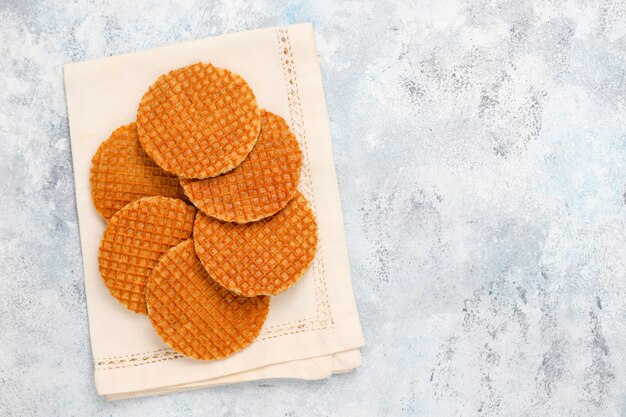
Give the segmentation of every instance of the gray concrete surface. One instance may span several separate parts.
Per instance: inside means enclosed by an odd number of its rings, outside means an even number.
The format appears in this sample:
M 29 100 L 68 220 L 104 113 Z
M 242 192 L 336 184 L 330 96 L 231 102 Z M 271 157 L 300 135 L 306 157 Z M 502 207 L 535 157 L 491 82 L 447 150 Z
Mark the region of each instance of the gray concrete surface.
M 137 4 L 121 1 L 0 1 L 0 415 L 5 416 L 327 416 L 625 416 L 626 294 L 626 4 L 622 1 L 398 1 L 342 2 L 150 1 Z M 63 63 L 126 52 L 233 31 L 306 21 L 315 23 L 330 116 L 355 289 L 366 338 L 363 367 L 356 372 L 319 382 L 267 381 L 109 404 L 97 396 L 93 385 L 62 73 Z

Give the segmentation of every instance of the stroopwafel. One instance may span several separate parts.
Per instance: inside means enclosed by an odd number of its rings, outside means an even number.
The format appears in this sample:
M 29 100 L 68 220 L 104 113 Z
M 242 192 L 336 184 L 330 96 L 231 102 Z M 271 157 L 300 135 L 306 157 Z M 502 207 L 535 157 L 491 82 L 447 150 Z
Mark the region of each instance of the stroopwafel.
M 149 317 L 156 331 L 162 340 L 178 352 L 197 359 L 210 360 L 221 359 L 245 348 L 257 337 L 268 314 L 270 298 L 265 296 L 248 298 L 239 296 L 225 289 L 212 279 L 201 264 L 195 253 L 193 241 L 189 239 L 166 252 L 153 270 L 146 287 L 146 299 Z
M 110 137 L 100 145 L 92 160 L 90 174 L 91 194 L 96 210 L 107 220 L 125 205 L 142 197 L 159 195 L 187 200 L 176 176 L 166 172 L 157 165 L 144 151 L 139 141 L 135 122 L 122 126 L 113 131 Z
M 273 215 L 284 207 L 295 195 L 300 177 L 300 171 L 302 164 L 302 154 L 298 142 L 283 118 L 261 109 L 261 130 L 257 143 L 244 161 L 234 169 L 226 174 L 201 180 L 180 179 L 187 197 L 204 213 L 219 220 L 243 223 L 254 221 Z
M 138 199 L 120 209 L 108 222 L 100 244 L 98 260 L 100 273 L 111 294 L 130 310 L 139 313 L 147 313 L 144 296 L 145 284 L 152 270 L 166 250 L 191 237 L 196 209 L 180 200 L 159 196 Z
M 174 70 L 160 77 L 149 88 L 140 102 L 137 115 L 137 127 L 140 140 L 145 150 L 157 164 L 167 171 L 186 178 L 208 178 L 224 173 L 234 168 L 243 161 L 256 142 L 260 127 L 260 112 L 253 91 L 241 76 L 210 64 L 198 63 Z
M 226 288 L 243 296 L 274 295 L 284 291 L 300 279 L 311 263 L 316 253 L 318 240 L 316 219 L 308 203 L 302 194 L 297 193 L 284 209 L 273 216 L 256 222 L 242 224 L 221 222 L 198 211 L 194 225 L 194 240 L 196 252 L 203 265 L 213 279 Z

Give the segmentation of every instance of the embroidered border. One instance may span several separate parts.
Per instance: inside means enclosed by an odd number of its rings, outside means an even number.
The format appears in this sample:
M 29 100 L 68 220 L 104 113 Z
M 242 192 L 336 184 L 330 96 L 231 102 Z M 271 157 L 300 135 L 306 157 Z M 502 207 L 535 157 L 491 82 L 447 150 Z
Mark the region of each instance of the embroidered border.
M 284 27 L 277 29 L 276 33 L 286 87 L 288 104 L 290 125 L 296 137 L 305 150 L 304 154 L 303 173 L 300 185 L 300 190 L 310 203 L 314 213 L 319 214 L 316 203 L 309 158 L 309 146 L 300 97 L 297 75 L 288 28 Z M 324 262 L 322 238 L 320 235 L 318 245 L 318 252 L 313 262 L 312 266 L 315 278 L 316 289 L 317 311 L 316 324 L 324 328 L 332 326 L 334 323 L 328 299 L 328 294 L 326 282 L 326 274 Z

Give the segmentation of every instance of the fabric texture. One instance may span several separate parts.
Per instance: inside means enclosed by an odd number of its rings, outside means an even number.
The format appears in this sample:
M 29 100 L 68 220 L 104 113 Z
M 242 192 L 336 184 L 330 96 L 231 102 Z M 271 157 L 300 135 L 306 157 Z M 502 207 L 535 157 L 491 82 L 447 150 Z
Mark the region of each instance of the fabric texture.
M 364 342 L 352 288 L 339 195 L 332 156 L 330 133 L 312 24 L 301 24 L 279 28 L 271 28 L 232 34 L 97 60 L 68 64 L 64 69 L 83 260 L 91 344 L 94 359 L 95 381 L 98 392 L 110 399 L 116 399 L 269 378 L 320 379 L 361 366 L 360 348 Z M 309 202 L 317 220 L 319 236 L 318 250 L 312 265 L 301 280 L 288 290 L 272 299 L 269 314 L 258 338 L 247 348 L 223 360 L 201 361 L 185 357 L 167 347 L 156 334 L 147 317 L 128 311 L 110 295 L 98 271 L 98 247 L 105 225 L 91 201 L 89 179 L 91 159 L 100 144 L 116 127 L 135 121 L 138 104 L 147 89 L 162 73 L 203 61 L 241 74 L 254 91 L 260 107 L 284 117 L 297 138 L 304 155 L 299 190 Z

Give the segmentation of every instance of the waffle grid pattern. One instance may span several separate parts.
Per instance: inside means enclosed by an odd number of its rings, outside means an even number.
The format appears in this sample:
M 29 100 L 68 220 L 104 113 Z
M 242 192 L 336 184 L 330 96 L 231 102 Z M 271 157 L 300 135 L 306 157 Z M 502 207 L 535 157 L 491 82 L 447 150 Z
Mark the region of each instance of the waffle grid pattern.
M 193 241 L 189 239 L 166 252 L 153 271 L 146 288 L 146 300 L 150 319 L 159 336 L 176 351 L 197 359 L 212 360 L 224 358 L 248 346 L 258 335 L 267 316 L 269 308 L 269 297 L 241 297 L 227 290 L 211 279 L 195 254 Z
M 177 199 L 158 196 L 142 198 L 124 207 L 110 219 L 102 237 L 98 256 L 100 273 L 111 294 L 130 310 L 139 313 L 147 313 L 144 295 L 146 281 L 159 259 L 167 250 L 190 237 L 192 233 L 196 209 Z
M 261 129 L 258 141 L 243 163 L 228 173 L 217 177 L 200 180 L 180 180 L 187 197 L 204 213 L 220 220 L 241 223 L 256 221 L 274 214 L 283 208 L 295 195 L 300 178 L 300 172 L 302 165 L 302 154 L 298 142 L 283 118 L 262 109 L 261 114 Z
M 253 91 L 242 77 L 227 70 L 215 67 L 209 64 L 197 63 L 168 73 L 160 77 L 149 88 L 141 100 L 137 115 L 138 134 L 143 147 L 160 167 L 185 178 L 208 178 L 227 172 L 241 163 L 255 144 L 260 130 L 260 112 Z
M 287 289 L 301 278 L 311 262 L 317 249 L 317 224 L 306 199 L 298 192 L 284 209 L 272 217 L 256 222 L 244 224 L 225 223 L 209 217 L 201 213 L 197 216 L 194 226 L 194 239 L 197 254 L 208 273 L 225 288 L 247 297 L 259 295 L 275 295 Z
M 161 169 L 146 153 L 141 146 L 138 137 L 135 123 L 118 127 L 108 139 L 101 144 L 93 158 L 90 173 L 91 195 L 97 211 L 108 221 L 117 211 L 129 203 L 143 197 L 159 195 L 187 200 L 176 176 Z

